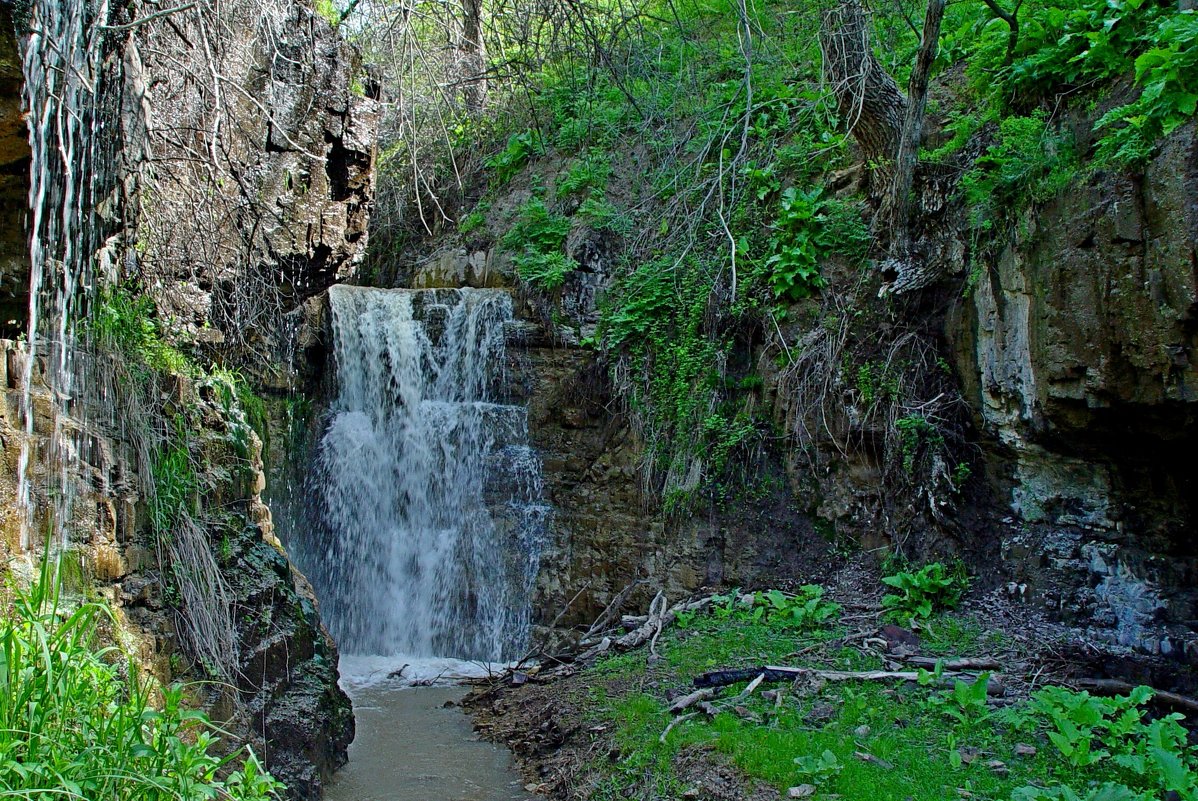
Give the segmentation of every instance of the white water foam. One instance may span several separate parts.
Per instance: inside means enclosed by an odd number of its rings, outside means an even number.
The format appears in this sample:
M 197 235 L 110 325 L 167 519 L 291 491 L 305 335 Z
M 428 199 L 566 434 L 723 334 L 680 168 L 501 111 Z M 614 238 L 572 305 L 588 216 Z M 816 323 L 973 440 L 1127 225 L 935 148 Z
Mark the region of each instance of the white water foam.
M 344 655 L 343 666 L 354 682 L 410 664 L 402 678 L 408 681 L 486 675 L 486 666 L 521 657 L 528 638 L 531 597 L 550 511 L 541 498 L 540 459 L 527 443 L 527 413 L 523 407 L 499 402 L 506 358 L 503 329 L 512 318 L 511 296 L 499 290 L 383 290 L 338 286 L 330 289 L 338 392 L 317 456 L 310 492 L 318 508 L 317 524 L 302 532 L 292 550 L 318 592 L 325 621 Z

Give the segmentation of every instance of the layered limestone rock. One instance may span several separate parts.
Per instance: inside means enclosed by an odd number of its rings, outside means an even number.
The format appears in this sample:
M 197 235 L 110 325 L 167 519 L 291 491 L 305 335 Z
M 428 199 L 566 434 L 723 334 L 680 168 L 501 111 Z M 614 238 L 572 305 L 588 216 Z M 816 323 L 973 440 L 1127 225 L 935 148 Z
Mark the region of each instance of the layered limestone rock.
M 184 5 L 165 13 L 156 3 L 116 3 L 104 59 L 103 136 L 119 136 L 119 188 L 94 210 L 110 239 L 94 261 L 108 282 L 135 283 L 152 291 L 166 329 L 200 352 L 199 360 L 267 355 L 283 332 L 275 323 L 306 297 L 351 274 L 362 255 L 373 186 L 375 104 L 361 78 L 356 53 L 301 0 Z M 148 403 L 162 419 L 133 421 L 162 436 L 185 419 L 188 450 L 203 501 L 195 506 L 199 547 L 217 567 L 228 599 L 228 671 L 204 662 L 188 636 L 190 608 L 172 567 L 170 539 L 154 533 L 148 501 L 154 454 L 113 412 L 131 409 L 130 387 L 94 384 L 85 364 L 69 398 L 45 385 L 41 363 L 33 364 L 30 499 L 16 498 L 23 433 L 20 411 L 27 350 L 5 339 L 0 364 L 0 427 L 3 554 L 24 562 L 21 521 L 30 506 L 41 511 L 27 532 L 48 531 L 44 516 L 71 496 L 67 552 L 99 586 L 132 636 L 124 639 L 146 670 L 164 681 L 218 677 L 230 688 L 199 699 L 232 735 L 250 741 L 295 798 L 316 798 L 334 769 L 343 763 L 354 728 L 349 701 L 337 686 L 336 653 L 321 625 L 313 596 L 273 536 L 270 511 L 263 502 L 262 443 L 212 380 L 160 374 Z M 0 0 L 0 290 L 0 331 L 13 338 L 27 327 L 29 263 L 26 227 L 30 158 L 25 121 L 20 113 L 21 67 L 8 4 Z M 64 478 L 49 438 L 53 430 L 74 457 Z
M 25 234 L 25 211 L 28 199 L 30 151 L 27 132 L 21 109 L 22 72 L 11 9 L 0 2 L 0 332 L 9 337 L 18 336 L 27 313 L 29 272 L 28 251 Z
M 1197 562 L 1193 548 L 1198 472 L 1193 456 L 1198 437 L 1198 145 L 1191 123 L 1168 138 L 1141 176 L 1113 172 L 1096 175 L 1037 213 L 1025 215 L 1014 240 L 980 281 L 949 328 L 957 343 L 959 367 L 983 431 L 994 440 L 993 459 L 1010 509 L 1001 538 L 1004 556 L 1017 589 L 1105 642 L 1198 663 L 1198 643 L 1191 624 L 1198 617 Z
M 189 634 L 196 610 L 181 595 L 179 577 L 200 568 L 172 562 L 169 534 L 154 535 L 146 483 L 148 473 L 118 418 L 106 419 L 94 409 L 80 419 L 62 416 L 36 364 L 32 389 L 35 416 L 31 447 L 30 491 L 35 509 L 54 509 L 50 494 L 69 497 L 72 515 L 64 559 L 77 565 L 111 604 L 124 632 L 120 639 L 142 667 L 161 682 L 215 677 L 219 682 L 203 686 L 202 703 L 225 730 L 250 743 L 276 776 L 287 783 L 292 798 L 318 798 L 323 784 L 344 761 L 354 728 L 350 702 L 337 685 L 336 652 L 320 621 L 314 598 L 306 581 L 292 566 L 272 532 L 271 512 L 261 500 L 265 482 L 261 442 L 240 410 L 224 401 L 226 393 L 213 381 L 164 378 L 158 388 L 165 403 L 191 424 L 185 433 L 189 456 L 205 496 L 197 520 L 202 546 L 218 566 L 228 614 L 231 674 L 206 674 Z M 17 479 L 23 430 L 19 419 L 27 351 L 23 344 L 0 340 L 0 438 L 4 453 L 0 465 L 0 548 L 8 564 L 25 565 L 32 557 L 20 547 L 20 533 L 25 507 L 17 503 Z M 80 457 L 63 488 L 52 460 L 45 459 L 56 426 L 78 449 Z M 46 518 L 32 520 L 33 532 L 48 530 Z

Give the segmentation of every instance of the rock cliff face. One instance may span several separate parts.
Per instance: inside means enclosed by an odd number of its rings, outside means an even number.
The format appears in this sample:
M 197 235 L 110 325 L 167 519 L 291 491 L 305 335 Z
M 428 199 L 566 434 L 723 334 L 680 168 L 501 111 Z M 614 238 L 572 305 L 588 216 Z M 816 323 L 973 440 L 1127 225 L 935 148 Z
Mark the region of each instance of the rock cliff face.
M 171 319 L 205 366 L 215 356 L 256 358 L 262 366 L 281 336 L 280 319 L 304 298 L 351 274 L 362 255 L 373 185 L 375 103 L 360 84 L 356 54 L 311 8 L 298 0 L 186 5 L 169 14 L 137 1 L 116 4 L 105 76 L 120 107 L 104 110 L 120 138 L 117 194 L 104 199 L 98 212 L 113 234 L 99 260 L 110 282 L 135 281 L 152 291 L 161 319 Z M 343 763 L 354 726 L 349 701 L 337 686 L 336 651 L 322 627 L 311 591 L 275 538 L 264 492 L 263 447 L 229 385 L 163 373 L 154 378 L 147 405 L 174 432 L 183 420 L 188 457 L 196 468 L 195 546 L 215 568 L 224 593 L 231 664 L 222 677 L 232 689 L 196 699 L 232 732 L 252 743 L 294 798 L 318 798 L 324 781 Z M 197 610 L 181 590 L 170 539 L 153 534 L 150 494 L 154 457 L 112 410 L 131 406 L 132 396 L 117 383 L 84 383 L 69 402 L 46 386 L 40 362 L 32 371 L 33 432 L 30 488 L 36 509 L 51 510 L 61 490 L 48 439 L 57 426 L 80 459 L 65 481 L 75 499 L 69 533 L 70 559 L 79 562 L 113 604 L 144 668 L 162 680 L 207 678 L 189 630 Z M 13 337 L 27 326 L 29 256 L 25 225 L 30 155 L 20 106 L 22 71 L 8 6 L 0 1 L 0 330 Z M 19 414 L 27 352 L 23 345 L 4 339 L 0 380 L 0 493 L 4 556 L 19 554 L 22 509 L 15 494 L 24 427 Z M 254 373 L 271 386 L 286 379 L 261 368 Z M 98 376 L 89 354 L 80 354 L 81 370 Z
M 197 518 L 198 546 L 212 555 L 229 617 L 232 674 L 217 676 L 235 689 L 211 688 L 199 699 L 226 728 L 249 742 L 296 798 L 318 798 L 323 781 L 342 763 L 354 728 L 349 701 L 337 687 L 336 653 L 322 626 L 307 582 L 292 567 L 272 533 L 271 514 L 260 497 L 265 483 L 261 443 L 239 408 L 226 404 L 220 383 L 170 378 L 157 387 L 168 406 L 189 421 L 188 454 L 195 464 L 205 466 L 195 478 L 205 489 L 205 513 Z M 196 654 L 188 632 L 199 611 L 180 595 L 180 575 L 198 568 L 165 558 L 172 545 L 152 533 L 152 515 L 136 450 L 113 417 L 92 412 L 78 418 L 62 416 L 42 378 L 44 372 L 35 365 L 33 392 L 34 424 L 30 489 L 36 509 L 53 509 L 46 494 L 61 491 L 44 457 L 56 426 L 77 432 L 82 457 L 65 492 L 73 497 L 66 560 L 76 563 L 114 607 L 142 668 L 164 683 L 197 678 L 188 668 Z M 4 458 L 0 465 L 1 531 L 4 557 L 22 557 L 19 536 L 23 511 L 16 501 L 20 443 L 25 437 L 19 419 L 27 352 L 23 344 L 0 340 L 0 435 Z M 38 518 L 33 530 L 41 530 L 48 521 Z
M 22 330 L 20 322 L 27 316 L 28 294 L 28 249 L 24 233 L 25 217 L 29 188 L 29 164 L 30 152 L 27 133 L 20 106 L 22 80 L 21 63 L 11 12 L 7 6 L 0 4 L 0 330 L 5 336 L 14 337 Z
M 137 255 L 137 270 L 164 286 L 155 297 L 163 314 L 173 315 L 201 341 L 269 357 L 273 342 L 268 341 L 280 318 L 307 297 L 349 277 L 363 257 L 373 185 L 374 137 L 379 110 L 353 49 L 304 3 L 294 0 L 235 2 L 171 15 L 133 29 L 124 46 L 126 199 L 137 211 L 128 238 Z
M 992 463 L 1011 512 L 1001 537 L 1005 564 L 1030 596 L 1103 641 L 1197 663 L 1194 533 L 1198 474 L 1193 455 L 1198 436 L 1198 145 L 1192 124 L 1173 134 L 1140 177 L 1111 173 L 1096 176 L 1024 221 L 1018 234 L 949 323 L 965 388 L 981 427 L 992 443 Z
M 1091 176 L 1049 206 L 1027 213 L 991 268 L 963 296 L 959 277 L 876 315 L 864 299 L 861 338 L 883 339 L 904 326 L 903 314 L 919 316 L 927 342 L 945 343 L 973 424 L 971 457 L 976 475 L 967 492 L 955 494 L 945 527 L 912 528 L 907 544 L 915 553 L 985 555 L 975 566 L 987 582 L 1054 613 L 1088 639 L 1116 653 L 1160 656 L 1167 663 L 1198 663 L 1193 533 L 1198 471 L 1193 462 L 1198 385 L 1193 353 L 1198 343 L 1198 152 L 1192 124 L 1172 135 L 1142 176 L 1109 172 Z M 545 555 L 537 602 L 540 624 L 587 624 L 629 584 L 648 579 L 627 601 L 644 606 L 650 586 L 677 595 L 700 586 L 817 578 L 837 561 L 832 540 L 843 537 L 870 546 L 888 543 L 894 518 L 911 510 L 886 507 L 883 464 L 869 438 L 883 435 L 853 422 L 853 376 L 832 377 L 844 401 L 842 441 L 850 444 L 816 476 L 783 453 L 762 474 L 760 498 L 737 497 L 680 520 L 665 520 L 642 486 L 643 449 L 609 390 L 607 367 L 575 342 L 593 330 L 595 298 L 610 279 L 604 258 L 619 246 L 590 246 L 572 234 L 567 246 L 582 267 L 554 298 L 528 298 L 523 307 L 527 324 L 511 347 L 513 392 L 530 405 L 530 433 L 544 460 L 547 493 L 556 508 L 555 536 Z M 410 286 L 517 284 L 502 252 L 477 237 L 464 248 L 453 242 L 401 279 Z M 786 384 L 770 374 L 765 399 L 782 419 L 789 413 Z M 497 220 L 525 197 L 515 186 L 491 204 Z M 788 339 L 805 342 L 801 309 Z

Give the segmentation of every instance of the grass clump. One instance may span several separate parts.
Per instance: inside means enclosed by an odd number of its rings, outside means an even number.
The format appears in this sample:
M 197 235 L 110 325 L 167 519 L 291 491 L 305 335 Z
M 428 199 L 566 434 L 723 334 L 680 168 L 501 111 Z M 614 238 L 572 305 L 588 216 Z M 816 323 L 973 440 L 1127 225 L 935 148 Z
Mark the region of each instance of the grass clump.
M 196 371 L 190 359 L 166 340 L 152 298 L 147 294 L 138 294 L 129 289 L 118 287 L 104 290 L 88 324 L 88 331 L 97 344 L 153 371 L 181 375 L 191 375 Z
M 98 629 L 111 615 L 107 608 L 90 602 L 69 609 L 60 597 L 50 569 L 44 568 L 40 582 L 27 592 L 16 591 L 13 611 L 0 624 L 0 795 L 22 799 L 61 798 L 116 799 L 123 801 L 202 801 L 221 798 L 233 801 L 260 801 L 276 797 L 282 786 L 267 773 L 249 748 L 222 758 L 212 754 L 217 742 L 216 731 L 202 713 L 184 708 L 184 688 L 177 685 L 162 690 L 161 708 L 152 704 L 153 691 L 132 662 L 121 664 L 116 649 L 99 647 Z

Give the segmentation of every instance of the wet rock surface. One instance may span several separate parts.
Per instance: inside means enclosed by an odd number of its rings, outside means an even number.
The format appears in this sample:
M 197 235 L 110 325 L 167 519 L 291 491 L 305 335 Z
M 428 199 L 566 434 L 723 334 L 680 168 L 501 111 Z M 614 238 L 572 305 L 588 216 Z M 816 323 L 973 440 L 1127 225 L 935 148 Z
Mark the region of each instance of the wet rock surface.
M 23 82 L 20 57 L 11 9 L 6 4 L 0 4 L 0 331 L 8 338 L 16 337 L 23 328 L 19 321 L 23 321 L 27 313 L 29 269 L 28 243 L 25 227 L 26 209 L 28 205 L 30 152 L 26 127 L 21 111 L 21 89 Z
M 264 477 L 260 442 L 242 419 L 228 411 L 208 387 L 180 379 L 160 387 L 178 407 L 197 409 L 189 438 L 196 463 L 203 466 L 196 479 L 206 488 L 205 508 L 218 511 L 201 519 L 204 543 L 216 559 L 232 611 L 233 674 L 203 686 L 200 702 L 227 731 L 251 744 L 270 770 L 288 785 L 290 798 L 319 798 L 323 784 L 343 762 L 355 727 L 349 700 L 337 685 L 337 652 L 319 620 L 315 599 L 303 576 L 294 570 L 274 535 L 270 511 L 261 500 Z M 150 515 L 136 455 L 129 441 L 94 416 L 84 429 L 75 418 L 61 418 L 35 368 L 32 494 L 39 509 L 53 508 L 48 496 L 58 477 L 36 456 L 49 447 L 49 434 L 56 425 L 77 431 L 83 457 L 73 479 L 71 553 L 113 606 L 141 667 L 162 682 L 212 678 L 189 642 L 188 619 L 194 613 L 180 597 L 171 564 L 160 555 L 170 550 L 151 533 Z M 22 344 L 3 341 L 0 376 L 0 439 L 3 443 L 0 483 L 4 556 L 20 557 L 20 508 L 16 502 L 16 478 L 23 432 L 18 425 L 22 370 L 27 354 Z

